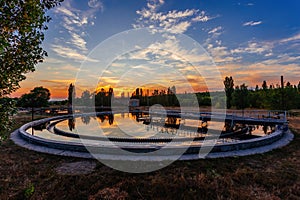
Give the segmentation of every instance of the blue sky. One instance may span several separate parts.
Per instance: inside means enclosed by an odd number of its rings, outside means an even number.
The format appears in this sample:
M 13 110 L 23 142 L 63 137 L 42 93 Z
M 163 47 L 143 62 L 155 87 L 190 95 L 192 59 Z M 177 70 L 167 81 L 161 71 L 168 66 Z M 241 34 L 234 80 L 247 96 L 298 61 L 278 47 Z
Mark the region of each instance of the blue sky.
M 279 84 L 280 75 L 284 76 L 286 81 L 297 84 L 300 80 L 300 1 L 294 0 L 250 0 L 246 1 L 220 0 L 112 0 L 91 0 L 87 1 L 71 0 L 65 0 L 62 5 L 52 10 L 48 14 L 52 17 L 43 46 L 49 55 L 43 64 L 38 64 L 36 72 L 29 74 L 28 79 L 21 83 L 21 89 L 13 95 L 17 96 L 28 91 L 36 86 L 44 86 L 51 90 L 52 98 L 66 98 L 68 85 L 75 80 L 83 61 L 96 46 L 108 38 L 123 31 L 140 28 L 163 29 L 175 35 L 184 34 L 198 42 L 209 54 L 215 63 L 223 78 L 227 76 L 233 76 L 236 85 L 246 83 L 250 87 L 261 86 L 262 81 L 266 80 L 268 84 Z

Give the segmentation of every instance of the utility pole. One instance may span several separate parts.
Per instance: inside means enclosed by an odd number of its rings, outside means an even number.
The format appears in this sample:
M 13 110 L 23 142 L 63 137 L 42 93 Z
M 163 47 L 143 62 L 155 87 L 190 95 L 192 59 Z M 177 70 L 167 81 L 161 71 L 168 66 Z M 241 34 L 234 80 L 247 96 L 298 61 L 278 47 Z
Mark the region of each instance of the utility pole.
M 281 107 L 283 111 L 285 109 L 284 106 L 285 108 L 284 103 L 284 85 L 283 76 L 281 76 Z

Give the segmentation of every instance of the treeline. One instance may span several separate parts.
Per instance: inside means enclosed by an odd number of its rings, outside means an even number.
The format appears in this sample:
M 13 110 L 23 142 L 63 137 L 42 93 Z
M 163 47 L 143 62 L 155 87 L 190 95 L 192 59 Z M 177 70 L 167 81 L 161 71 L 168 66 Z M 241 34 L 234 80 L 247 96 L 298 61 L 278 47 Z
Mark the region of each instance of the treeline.
M 261 86 L 256 85 L 254 89 L 249 89 L 247 85 L 244 84 L 235 86 L 234 81 L 232 77 L 225 77 L 224 84 L 225 96 L 223 92 L 201 92 L 193 94 L 186 93 L 177 95 L 175 86 L 170 87 L 165 90 L 163 89 L 155 89 L 150 93 L 149 89 L 136 88 L 136 89 L 131 95 L 130 99 L 139 99 L 139 106 L 151 106 L 157 104 L 164 106 L 172 106 L 176 107 L 181 106 L 212 106 L 212 102 L 214 102 L 214 106 L 218 108 L 224 108 L 224 107 L 236 109 L 254 108 L 259 109 L 284 110 L 300 109 L 300 80 L 298 85 L 293 85 L 289 82 L 281 85 L 277 84 L 276 86 L 272 84 L 268 85 L 266 81 L 263 81 Z M 100 91 L 92 93 L 85 91 L 82 93 L 81 98 L 76 98 L 75 100 L 78 104 L 87 105 L 87 101 L 93 103 L 97 106 L 106 106 L 110 107 L 114 97 L 113 88 L 110 88 L 106 91 L 103 87 Z M 74 91 L 74 85 L 70 85 L 69 92 L 69 103 L 72 101 L 71 95 L 75 96 Z M 124 99 L 124 92 L 120 97 Z
M 224 86 L 226 98 L 222 92 L 204 92 L 193 94 L 177 94 L 168 88 L 168 90 L 154 90 L 151 96 L 144 95 L 141 93 L 138 87 L 130 99 L 139 99 L 141 106 L 151 106 L 155 104 L 159 104 L 163 106 L 211 106 L 213 101 L 215 103 L 214 107 L 221 108 L 225 107 L 229 108 L 242 109 L 249 108 L 264 109 L 281 110 L 300 109 L 300 80 L 298 85 L 293 85 L 289 82 L 281 86 L 278 83 L 276 86 L 272 84 L 268 86 L 267 82 L 263 80 L 261 88 L 257 84 L 255 89 L 249 89 L 247 85 L 244 84 L 235 86 L 234 81 L 232 77 L 226 77 L 224 80 Z M 175 86 L 171 87 L 175 89 Z
M 102 88 L 97 92 L 95 92 L 91 93 L 91 92 L 87 90 L 83 91 L 80 98 L 76 98 L 75 91 L 75 86 L 72 84 L 70 84 L 68 91 L 68 101 L 71 106 L 74 102 L 77 105 L 91 106 L 92 105 L 97 106 L 101 106 L 110 107 L 113 97 L 113 88 L 108 88 L 110 89 L 106 90 L 103 88 Z
M 157 89 L 149 96 L 138 95 L 134 94 L 131 97 L 131 99 L 139 99 L 140 105 L 141 106 L 151 106 L 157 104 L 168 107 L 189 106 L 210 106 L 211 104 L 211 100 L 210 93 L 206 92 L 193 94 L 191 93 L 177 94 L 173 92 L 167 92 L 164 90 L 159 90 Z
M 238 109 L 251 108 L 267 109 L 276 110 L 281 110 L 300 109 L 300 80 L 298 85 L 293 85 L 288 81 L 285 85 L 282 80 L 282 85 L 276 84 L 276 86 L 272 84 L 268 86 L 267 82 L 263 80 L 261 87 L 256 85 L 255 89 L 248 89 L 248 86 L 244 84 L 240 85 L 234 87 L 234 82 L 232 77 L 226 77 L 224 81 L 226 95 L 227 97 L 227 108 L 233 107 Z

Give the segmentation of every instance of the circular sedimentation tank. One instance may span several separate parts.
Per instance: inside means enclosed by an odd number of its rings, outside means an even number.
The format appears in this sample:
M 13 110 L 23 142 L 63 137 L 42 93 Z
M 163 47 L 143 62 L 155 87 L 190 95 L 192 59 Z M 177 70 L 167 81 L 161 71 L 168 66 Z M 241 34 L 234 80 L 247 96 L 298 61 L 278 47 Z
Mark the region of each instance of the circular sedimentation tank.
M 146 111 L 129 113 L 119 112 L 120 113 L 106 112 L 78 114 L 61 116 L 43 119 L 31 122 L 24 125 L 12 134 L 12 139 L 19 145 L 38 151 L 62 155 L 91 158 L 94 157 L 100 157 L 106 159 L 129 159 L 140 160 L 160 157 L 162 159 L 166 159 L 175 155 L 181 155 L 179 159 L 194 159 L 201 158 L 201 152 L 210 151 L 203 157 L 222 157 L 228 155 L 238 155 L 238 152 L 247 152 L 240 155 L 256 153 L 258 149 L 278 143 L 282 140 L 292 140 L 288 129 L 286 120 L 281 119 L 263 118 L 248 118 L 231 115 L 222 116 L 220 122 L 216 113 L 189 113 L 169 112 L 161 117 L 160 113 L 150 113 Z M 221 130 L 214 127 L 223 127 Z M 271 148 L 276 148 L 276 145 Z

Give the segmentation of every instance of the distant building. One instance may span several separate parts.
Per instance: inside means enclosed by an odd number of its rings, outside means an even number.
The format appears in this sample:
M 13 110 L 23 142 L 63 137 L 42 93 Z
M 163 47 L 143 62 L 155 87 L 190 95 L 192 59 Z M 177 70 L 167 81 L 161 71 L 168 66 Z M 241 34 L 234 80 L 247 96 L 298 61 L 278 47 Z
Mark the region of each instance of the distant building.
M 129 110 L 133 110 L 138 107 L 140 106 L 140 100 L 138 99 L 130 99 L 129 102 Z

